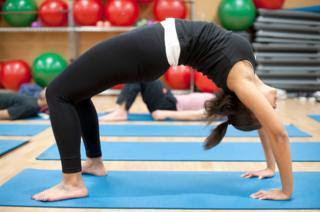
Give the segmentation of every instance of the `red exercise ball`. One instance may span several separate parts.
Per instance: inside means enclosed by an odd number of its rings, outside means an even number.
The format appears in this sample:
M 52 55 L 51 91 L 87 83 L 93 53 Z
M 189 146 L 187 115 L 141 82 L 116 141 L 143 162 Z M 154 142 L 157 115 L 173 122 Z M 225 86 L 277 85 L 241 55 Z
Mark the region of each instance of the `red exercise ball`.
M 0 88 L 3 88 L 2 81 L 2 76 L 1 71 L 2 73 L 3 65 L 4 65 L 3 62 L 0 62 Z
M 12 60 L 4 63 L 1 73 L 1 76 L 0 76 L 2 83 L 5 88 L 17 91 L 19 90 L 21 84 L 30 82 L 31 78 L 31 72 L 30 67 L 25 61 L 19 60 Z
M 105 13 L 107 20 L 111 22 L 112 25 L 121 26 L 128 26 L 132 25 L 136 22 L 139 15 L 139 8 L 136 0 L 108 0 L 105 9 Z
M 123 84 L 119 84 L 114 86 L 113 85 L 112 89 L 119 90 L 120 90 L 125 86 Z
M 170 17 L 175 18 L 185 19 L 187 15 L 187 8 L 183 0 L 156 0 L 155 4 L 154 5 L 153 12 L 154 16 L 157 21 L 161 21 L 165 19 Z
M 64 1 L 60 0 L 46 0 L 40 5 L 39 12 L 39 16 L 42 23 L 47 26 L 64 26 L 67 24 L 68 16 L 68 6 Z
M 180 65 L 182 66 L 171 66 L 167 71 L 165 74 L 165 80 L 170 87 L 174 89 L 188 89 L 190 88 L 191 78 L 192 68 L 188 66 Z
M 138 0 L 138 4 L 139 3 L 143 4 L 150 3 L 154 0 Z
M 198 89 L 203 92 L 212 92 L 216 93 L 220 92 L 220 90 L 213 81 L 209 79 L 203 74 L 201 72 L 195 71 L 194 73 L 195 84 Z
M 256 8 L 273 9 L 282 9 L 283 3 L 284 5 L 285 0 L 253 0 L 254 4 L 255 4 Z
M 96 23 L 100 20 L 102 20 L 103 14 L 103 6 L 101 1 L 95 0 L 76 0 L 73 5 L 73 16 L 75 21 L 78 25 L 91 26 L 96 25 Z

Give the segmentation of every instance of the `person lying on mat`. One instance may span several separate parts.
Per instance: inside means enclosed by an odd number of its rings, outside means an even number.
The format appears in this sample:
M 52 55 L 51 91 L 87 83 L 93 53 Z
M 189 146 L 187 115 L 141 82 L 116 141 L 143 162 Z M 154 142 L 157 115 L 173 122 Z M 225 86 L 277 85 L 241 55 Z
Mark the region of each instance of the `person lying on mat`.
M 205 148 L 209 149 L 217 145 L 223 138 L 229 125 L 233 125 L 237 129 L 247 131 L 260 129 L 267 159 L 268 168 L 266 170 L 246 173 L 244 177 L 258 176 L 262 178 L 273 175 L 274 168 L 273 157 L 279 168 L 282 184 L 281 188 L 255 192 L 251 197 L 258 199 L 285 200 L 291 197 L 293 190 L 293 179 L 289 140 L 286 130 L 275 111 L 276 103 L 276 90 L 263 83 L 255 73 L 255 67 L 256 63 L 252 47 L 248 41 L 235 33 L 225 30 L 212 23 L 177 19 L 167 19 L 151 26 L 142 27 L 101 42 L 84 53 L 72 63 L 48 85 L 46 95 L 49 107 L 51 124 L 61 159 L 63 176 L 61 183 L 37 194 L 33 195 L 33 199 L 41 201 L 55 201 L 65 199 L 86 197 L 88 192 L 81 174 L 85 173 L 99 176 L 107 174 L 102 161 L 97 113 L 90 97 L 121 83 L 130 83 L 150 81 L 157 79 L 172 65 L 188 65 L 202 72 L 225 92 L 214 99 L 206 102 L 205 107 L 208 119 L 215 119 L 217 115 L 227 116 L 227 120 L 216 127 L 205 141 Z M 80 147 L 81 135 L 85 144 L 87 160 L 82 167 L 81 162 Z
M 214 98 L 215 95 L 210 93 L 194 93 L 182 95 L 174 95 L 169 88 L 168 90 L 160 80 L 155 80 L 155 81 L 136 83 L 125 84 L 121 92 L 116 101 L 117 107 L 110 113 L 106 115 L 99 118 L 99 120 L 104 121 L 124 121 L 128 119 L 128 112 L 139 93 L 141 93 L 143 100 L 152 116 L 156 120 L 163 120 L 169 118 L 180 120 L 202 120 L 206 118 L 204 107 L 204 101 Z
M 0 93 L 0 120 L 15 120 L 28 118 L 37 116 L 39 112 L 43 109 L 47 107 L 47 102 L 45 96 L 45 92 L 44 90 L 39 94 L 38 98 L 36 98 L 29 96 L 25 95 L 21 95 L 17 93 L 10 92 L 6 92 Z

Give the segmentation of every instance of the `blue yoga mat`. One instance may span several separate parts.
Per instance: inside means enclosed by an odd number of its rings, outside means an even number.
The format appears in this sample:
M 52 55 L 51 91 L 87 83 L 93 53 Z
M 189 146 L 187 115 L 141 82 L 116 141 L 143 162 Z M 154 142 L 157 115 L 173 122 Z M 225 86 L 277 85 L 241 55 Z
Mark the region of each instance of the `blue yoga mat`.
M 84 179 L 89 191 L 89 196 L 84 198 L 54 202 L 41 202 L 30 199 L 32 195 L 58 183 L 61 179 L 61 172 L 52 170 L 43 170 L 27 169 L 10 180 L 0 188 L 0 206 L 48 207 L 89 208 L 129 208 L 152 209 L 320 209 L 320 172 L 302 172 L 294 173 L 294 194 L 292 200 L 288 201 L 264 201 L 252 199 L 248 196 L 261 189 L 270 189 L 280 187 L 280 183 L 279 176 L 269 179 L 262 180 L 256 179 L 242 179 L 239 172 L 161 172 L 157 171 L 143 172 L 136 171 L 132 172 L 120 171 L 111 171 L 106 177 L 98 177 L 85 175 Z
M 45 124 L 40 124 L 42 125 L 36 124 L 0 124 L 0 136 L 33 136 L 43 131 L 49 127 L 49 125 Z
M 155 121 L 151 115 L 147 113 L 129 113 L 128 116 L 128 121 Z M 32 117 L 23 120 L 49 120 L 49 117 L 48 117 L 44 115 L 39 114 L 38 116 Z M 98 113 L 98 116 L 102 116 L 108 114 L 106 113 Z M 166 119 L 162 121 L 175 121 L 172 119 Z
M 146 113 L 129 113 L 128 116 L 128 121 L 155 121 L 151 115 L 152 114 Z M 102 116 L 108 114 L 106 113 L 100 113 L 97 115 Z M 164 119 L 166 120 L 162 120 L 165 121 L 175 121 L 172 119 Z
M 44 113 L 38 113 L 38 116 L 30 117 L 22 120 L 49 120 L 49 115 Z
M 308 115 L 308 116 L 316 121 L 320 122 L 320 115 L 311 114 L 313 115 Z
M 100 124 L 100 136 L 139 136 L 150 137 L 154 136 L 163 137 L 205 137 L 209 135 L 211 130 L 213 126 L 199 125 L 154 125 L 156 124 L 148 125 L 134 125 L 128 124 L 124 125 L 106 124 Z M 258 135 L 257 131 L 241 131 L 236 129 L 232 126 L 229 126 L 226 135 L 228 137 L 257 137 Z M 289 136 L 294 137 L 309 137 L 310 135 L 300 130 L 293 125 L 287 125 L 286 127 Z
M 214 148 L 208 150 L 204 150 L 202 142 L 101 142 L 101 146 L 103 154 L 103 160 L 118 161 L 265 161 L 265 159 L 262 147 L 260 143 L 246 142 L 237 143 L 233 142 L 223 142 Z M 320 142 L 309 143 L 295 142 L 291 144 L 292 160 L 296 162 L 315 162 L 320 161 Z M 39 160 L 58 160 L 60 159 L 57 147 L 55 144 L 36 158 Z M 84 146 L 82 144 L 81 151 L 82 159 L 86 159 Z
M 0 140 L 0 156 L 1 156 L 15 149 L 28 142 L 29 141 L 21 140 Z

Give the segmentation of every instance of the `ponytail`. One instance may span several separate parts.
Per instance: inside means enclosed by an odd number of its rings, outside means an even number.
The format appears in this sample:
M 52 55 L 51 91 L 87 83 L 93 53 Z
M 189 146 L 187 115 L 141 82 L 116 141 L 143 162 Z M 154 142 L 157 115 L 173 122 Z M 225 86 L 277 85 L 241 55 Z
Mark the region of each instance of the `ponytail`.
M 210 149 L 214 147 L 219 144 L 225 135 L 228 127 L 228 121 L 226 121 L 215 127 L 217 128 L 212 129 L 211 134 L 206 138 L 204 148 L 206 149 Z
M 216 120 L 216 115 L 223 116 L 227 117 L 228 120 L 224 122 L 219 125 L 214 129 L 212 129 L 211 134 L 206 138 L 204 148 L 209 149 L 219 144 L 225 135 L 229 124 L 232 124 L 236 128 L 240 130 L 247 131 L 255 130 L 260 128 L 261 126 L 259 122 L 253 114 L 238 98 L 234 93 L 224 93 L 220 93 L 214 98 L 205 102 L 205 108 L 208 120 L 208 124 L 210 124 Z

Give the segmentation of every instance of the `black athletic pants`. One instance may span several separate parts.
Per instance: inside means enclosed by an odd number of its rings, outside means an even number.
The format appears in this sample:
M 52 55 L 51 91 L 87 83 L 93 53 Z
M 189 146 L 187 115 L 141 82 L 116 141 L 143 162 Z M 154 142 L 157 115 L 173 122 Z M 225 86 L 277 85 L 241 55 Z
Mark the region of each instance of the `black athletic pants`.
M 169 89 L 166 89 L 162 82 L 159 79 L 154 81 L 137 83 L 130 83 L 125 85 L 117 99 L 117 104 L 121 105 L 125 103 L 125 108 L 128 112 L 134 102 L 138 94 L 141 92 L 142 98 L 148 109 L 150 113 L 154 112 L 156 110 L 176 110 L 176 104 L 177 100 Z
M 73 173 L 81 171 L 80 148 L 80 139 L 82 135 L 86 149 L 86 153 L 88 157 L 101 157 L 99 134 L 98 120 L 95 108 L 90 99 L 93 96 L 119 83 L 130 83 L 155 80 L 161 76 L 169 67 L 165 53 L 164 38 L 164 30 L 160 24 L 156 24 L 150 27 L 144 27 L 121 35 L 102 42 L 87 51 L 71 64 L 54 80 L 51 82 L 46 91 L 46 95 L 50 112 L 50 118 L 54 135 L 58 146 L 62 164 L 62 169 L 64 173 Z

